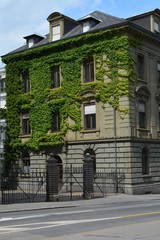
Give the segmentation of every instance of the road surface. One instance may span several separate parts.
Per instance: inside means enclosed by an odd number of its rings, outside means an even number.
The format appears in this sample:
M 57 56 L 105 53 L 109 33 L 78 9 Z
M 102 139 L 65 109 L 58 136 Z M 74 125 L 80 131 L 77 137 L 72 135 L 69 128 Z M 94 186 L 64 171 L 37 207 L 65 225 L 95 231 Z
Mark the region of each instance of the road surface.
M 81 206 L 62 208 L 53 208 L 41 210 L 24 211 L 7 213 L 0 213 L 0 240 L 52 240 L 50 239 L 59 240 L 97 240 L 101 239 L 108 240 L 139 240 L 143 239 L 148 240 L 160 240 L 160 202 L 157 200 L 142 201 L 121 203 L 94 205 L 86 206 Z

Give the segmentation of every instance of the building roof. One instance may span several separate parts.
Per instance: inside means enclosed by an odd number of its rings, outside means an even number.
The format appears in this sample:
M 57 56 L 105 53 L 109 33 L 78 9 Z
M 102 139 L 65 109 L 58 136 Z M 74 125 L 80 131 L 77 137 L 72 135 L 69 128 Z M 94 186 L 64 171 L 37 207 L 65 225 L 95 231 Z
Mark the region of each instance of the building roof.
M 76 36 L 78 36 L 84 34 L 89 33 L 103 29 L 111 28 L 117 26 L 121 26 L 125 24 L 130 24 L 136 28 L 140 29 L 138 25 L 134 22 L 134 20 L 139 19 L 150 14 L 154 13 L 160 15 L 160 11 L 159 9 L 155 9 L 155 10 L 145 13 L 131 17 L 126 19 L 122 18 L 120 18 L 104 13 L 100 11 L 95 11 L 77 20 L 71 19 L 72 20 L 78 24 L 74 28 L 62 36 L 60 40 L 56 40 L 58 41 Z M 88 20 L 91 19 L 96 22 L 95 26 L 91 27 L 87 32 L 83 33 L 82 30 L 82 23 Z M 49 34 L 49 33 L 44 36 L 44 38 L 42 37 L 39 42 L 35 43 L 32 48 L 44 45 L 50 43 Z M 7 54 L 8 55 L 22 51 L 28 49 L 27 42 L 26 44 L 15 50 Z M 55 12 L 55 13 L 50 14 L 47 20 L 52 18 L 55 16 L 59 16 L 67 18 L 68 17 L 59 13 Z M 146 29 L 141 28 L 142 31 L 146 31 Z M 35 34 L 32 34 L 28 36 L 32 36 Z

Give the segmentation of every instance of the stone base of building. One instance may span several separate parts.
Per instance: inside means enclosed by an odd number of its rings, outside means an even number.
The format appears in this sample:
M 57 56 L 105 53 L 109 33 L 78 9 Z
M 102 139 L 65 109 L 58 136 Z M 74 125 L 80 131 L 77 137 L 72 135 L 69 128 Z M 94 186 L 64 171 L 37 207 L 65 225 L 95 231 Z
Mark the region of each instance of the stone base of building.
M 127 194 L 136 195 L 151 194 L 160 194 L 160 183 L 156 183 L 152 184 L 145 184 L 133 186 L 129 186 L 129 185 L 124 187 L 126 195 Z

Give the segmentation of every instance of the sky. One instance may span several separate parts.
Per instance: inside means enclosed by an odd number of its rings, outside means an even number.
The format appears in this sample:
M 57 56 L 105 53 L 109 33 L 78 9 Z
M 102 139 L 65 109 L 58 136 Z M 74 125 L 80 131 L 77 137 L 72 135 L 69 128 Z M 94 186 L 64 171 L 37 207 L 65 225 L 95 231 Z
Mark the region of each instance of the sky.
M 35 33 L 42 35 L 48 34 L 49 30 L 49 24 L 47 20 L 46 20 L 49 15 L 54 12 L 59 12 L 67 16 L 76 20 L 94 11 L 98 10 L 117 17 L 125 18 L 129 17 L 153 10 L 160 7 L 160 0 L 0 0 L 0 56 L 7 54 L 11 51 L 16 49 L 25 44 L 25 39 L 22 37 Z M 0 59 L 0 68 L 5 66 Z

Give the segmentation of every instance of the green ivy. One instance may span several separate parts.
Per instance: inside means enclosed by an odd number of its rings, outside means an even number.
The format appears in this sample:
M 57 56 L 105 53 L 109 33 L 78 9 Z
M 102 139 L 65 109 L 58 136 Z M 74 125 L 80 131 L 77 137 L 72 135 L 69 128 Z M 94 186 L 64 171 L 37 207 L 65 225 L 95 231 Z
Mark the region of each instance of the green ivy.
M 94 94 L 95 101 L 100 101 L 104 104 L 108 102 L 120 112 L 127 113 L 127 109 L 121 109 L 119 105 L 119 100 L 122 95 L 130 95 L 129 82 L 134 80 L 134 74 L 133 67 L 134 61 L 129 52 L 129 50 L 133 43 L 127 36 L 115 35 L 115 32 L 109 31 L 100 31 L 99 33 L 87 34 L 79 37 L 48 44 L 37 48 L 30 49 L 17 53 L 4 56 L 3 60 L 7 65 L 6 71 L 7 107 L 7 128 L 8 138 L 6 146 L 6 157 L 10 160 L 17 157 L 23 147 L 35 151 L 42 151 L 46 148 L 61 146 L 65 143 L 65 136 L 68 130 L 75 131 L 79 131 L 82 129 L 81 122 L 81 113 L 80 108 L 83 101 L 88 99 L 82 94 L 91 90 Z M 81 74 L 81 70 L 83 59 L 93 55 L 95 59 L 96 81 L 82 85 Z M 30 114 L 30 121 L 32 132 L 30 139 L 22 143 L 20 139 L 20 114 L 23 109 L 28 109 Z M 57 89 L 51 89 L 51 75 L 50 68 L 55 65 L 60 65 L 62 80 L 61 87 Z M 20 78 L 20 74 L 24 69 L 29 71 L 31 86 L 31 92 L 28 94 L 22 94 L 22 84 Z M 52 113 L 59 111 L 61 116 L 61 132 L 48 134 L 51 127 Z M 72 119 L 72 124 L 69 124 L 68 118 Z M 106 82 L 106 78 L 111 80 Z

